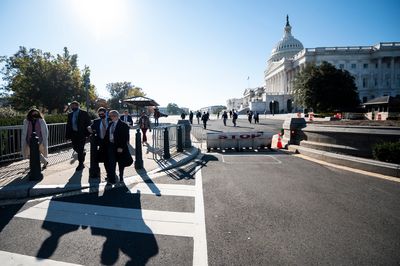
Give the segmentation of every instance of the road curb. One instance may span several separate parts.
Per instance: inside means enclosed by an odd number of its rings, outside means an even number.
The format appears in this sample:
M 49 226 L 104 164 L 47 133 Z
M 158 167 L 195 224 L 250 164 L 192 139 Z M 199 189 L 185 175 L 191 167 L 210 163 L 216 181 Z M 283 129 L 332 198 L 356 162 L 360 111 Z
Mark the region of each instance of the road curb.
M 357 157 L 346 155 L 339 154 L 313 149 L 302 147 L 298 145 L 289 145 L 288 148 L 289 151 L 296 152 L 309 157 L 320 160 L 339 165 L 375 173 L 398 178 L 400 177 L 400 165 L 391 163 L 381 162 L 374 160 Z
M 120 183 L 111 187 L 106 186 L 106 182 L 96 182 L 92 184 L 88 183 L 80 184 L 70 184 L 66 186 L 62 184 L 54 185 L 34 185 L 29 183 L 17 186 L 7 186 L 0 188 L 0 200 L 11 200 L 15 199 L 20 200 L 26 199 L 27 200 L 40 197 L 52 196 L 72 192 L 78 192 L 75 194 L 85 193 L 82 191 L 89 189 L 93 189 L 93 192 L 101 190 L 101 188 L 108 189 L 116 188 L 126 184 Z M 155 174 L 175 168 L 185 164 L 197 157 L 200 152 L 199 148 L 193 147 L 189 154 L 181 160 L 176 161 L 168 160 L 169 165 L 165 167 L 160 167 L 150 171 L 146 174 Z M 131 178 L 130 176 L 125 179 Z

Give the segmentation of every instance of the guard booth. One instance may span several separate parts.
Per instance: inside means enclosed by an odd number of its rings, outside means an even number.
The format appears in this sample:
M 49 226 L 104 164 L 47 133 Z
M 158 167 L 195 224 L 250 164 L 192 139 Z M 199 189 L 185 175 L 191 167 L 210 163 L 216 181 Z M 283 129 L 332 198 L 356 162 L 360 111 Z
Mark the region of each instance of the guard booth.
M 211 133 L 207 133 L 207 151 L 209 152 L 213 149 L 221 149 L 219 150 L 234 149 L 238 151 L 244 148 L 259 149 L 270 148 L 272 140 L 273 133 L 271 133 L 260 131 L 255 132 L 243 132 Z

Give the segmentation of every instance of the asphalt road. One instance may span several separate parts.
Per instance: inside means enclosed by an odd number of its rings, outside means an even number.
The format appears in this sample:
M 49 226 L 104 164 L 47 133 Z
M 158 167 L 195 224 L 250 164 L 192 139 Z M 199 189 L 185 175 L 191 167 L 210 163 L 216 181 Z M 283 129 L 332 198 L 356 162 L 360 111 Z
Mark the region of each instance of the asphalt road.
M 253 152 L 208 153 L 199 159 L 164 175 L 144 176 L 142 182 L 103 192 L 89 193 L 64 197 L 41 199 L 0 207 L 0 260 L 2 265 L 15 265 L 15 261 L 22 261 L 26 265 L 31 265 L 39 258 L 51 260 L 46 262 L 55 265 L 60 262 L 88 265 L 207 265 L 261 265 L 400 265 L 400 183 L 320 165 L 280 151 Z M 211 130 L 220 130 L 218 125 L 211 125 Z

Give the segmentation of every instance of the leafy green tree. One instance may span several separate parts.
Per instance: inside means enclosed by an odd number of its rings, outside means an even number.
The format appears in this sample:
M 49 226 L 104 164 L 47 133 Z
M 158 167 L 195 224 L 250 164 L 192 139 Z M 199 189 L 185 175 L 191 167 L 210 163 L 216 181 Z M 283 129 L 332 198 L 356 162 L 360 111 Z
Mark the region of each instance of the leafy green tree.
M 33 106 L 48 110 L 49 113 L 55 110 L 59 112 L 63 112 L 65 105 L 73 100 L 84 102 L 85 98 L 85 92 L 82 80 L 81 72 L 77 65 L 78 55 L 71 55 L 65 46 L 62 55 L 58 54 L 54 56 L 49 53 L 45 53 L 38 49 L 28 49 L 24 47 L 20 47 L 17 53 L 9 57 L 1 56 L 0 61 L 3 65 L 1 71 L 5 84 L 2 88 L 3 92 L 9 94 L 10 100 L 15 109 L 25 111 Z M 90 94 L 94 98 L 96 97 L 95 86 L 90 86 Z
M 168 114 L 175 115 L 181 114 L 183 111 L 177 104 L 173 103 L 169 103 L 167 106 L 167 110 Z
M 216 108 L 214 110 L 213 114 L 217 114 L 222 112 L 222 110 L 226 110 L 227 109 L 226 106 L 221 106 L 223 105 L 219 106 Z
M 296 75 L 294 82 L 294 90 L 293 90 L 296 103 L 301 106 L 308 108 L 313 108 L 314 111 L 319 112 L 331 112 L 339 110 L 349 110 L 356 107 L 360 104 L 356 85 L 354 82 L 354 78 L 348 71 L 337 69 L 331 64 L 327 62 L 322 62 L 322 64 L 318 66 L 314 64 L 309 64 L 300 72 Z
M 111 109 L 121 109 L 123 102 L 124 99 L 133 97 L 138 96 L 145 96 L 145 94 L 142 89 L 143 88 L 133 86 L 130 82 L 116 82 L 114 83 L 110 83 L 106 85 L 106 87 L 109 92 L 111 96 L 111 97 L 108 102 L 109 105 Z

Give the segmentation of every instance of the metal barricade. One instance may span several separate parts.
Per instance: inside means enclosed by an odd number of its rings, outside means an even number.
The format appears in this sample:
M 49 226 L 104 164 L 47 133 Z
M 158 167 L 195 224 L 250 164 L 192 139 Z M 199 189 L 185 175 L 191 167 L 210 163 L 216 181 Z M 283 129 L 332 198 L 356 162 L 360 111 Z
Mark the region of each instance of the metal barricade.
M 192 124 L 191 133 L 191 138 L 192 144 L 196 145 L 201 148 L 203 147 L 202 143 L 206 138 L 206 132 L 203 127 L 202 125 L 196 125 Z
M 153 149 L 153 159 L 158 160 L 159 160 L 163 158 L 164 148 L 164 131 L 168 129 L 168 135 L 169 149 L 174 151 L 177 147 L 177 127 L 181 125 L 162 125 L 164 126 L 159 126 L 152 129 Z M 184 133 L 184 129 L 182 126 L 183 130 L 183 134 Z
M 21 151 L 21 137 L 23 125 L 19 125 L 17 126 L 6 126 L 0 127 L 0 162 L 14 161 L 18 159 L 22 158 Z
M 273 133 L 259 131 L 257 132 L 239 132 L 217 133 L 207 133 L 207 149 L 208 153 L 211 149 L 222 149 L 220 150 L 229 149 L 235 149 L 239 151 L 243 148 L 249 148 L 256 149 L 260 148 L 262 149 L 271 145 Z
M 22 125 L 18 125 L 16 126 L 6 126 L 0 127 L 0 163 L 16 161 L 22 159 L 21 150 L 21 143 Z M 66 123 L 56 123 L 54 124 L 48 124 L 48 140 L 49 144 L 48 148 L 50 149 L 62 146 L 71 143 L 65 139 Z

